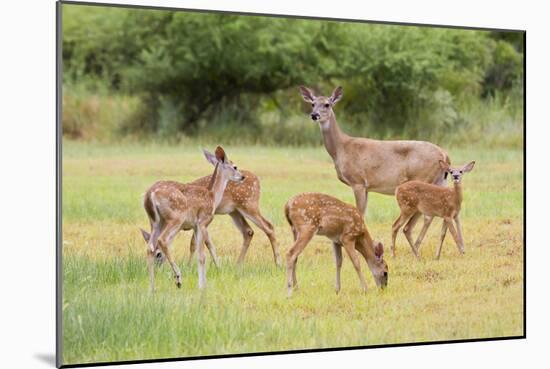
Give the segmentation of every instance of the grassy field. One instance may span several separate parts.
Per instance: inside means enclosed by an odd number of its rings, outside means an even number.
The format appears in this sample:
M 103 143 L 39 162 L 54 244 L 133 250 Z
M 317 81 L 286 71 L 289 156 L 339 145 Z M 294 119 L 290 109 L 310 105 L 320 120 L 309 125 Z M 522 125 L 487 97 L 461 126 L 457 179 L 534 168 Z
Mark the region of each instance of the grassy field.
M 156 293 L 149 294 L 145 258 L 145 244 L 137 227 L 149 228 L 142 204 L 142 195 L 148 186 L 158 179 L 172 179 L 185 182 L 211 172 L 212 168 L 204 159 L 197 144 L 184 147 L 132 144 L 105 146 L 64 141 L 63 154 L 63 364 L 78 363 L 365 345 L 522 335 L 523 329 L 523 153 L 519 150 L 467 148 L 447 150 L 455 164 L 476 160 L 476 168 L 463 179 L 464 199 L 462 214 L 466 254 L 460 257 L 450 235 L 446 240 L 440 261 L 433 260 L 441 222 L 435 220 L 421 247 L 422 261 L 415 260 L 403 235 L 398 235 L 397 258 L 391 258 L 389 250 L 392 223 L 399 213 L 394 197 L 370 194 L 367 225 L 373 237 L 384 241 L 389 269 L 388 289 L 377 291 L 365 262 L 361 262 L 370 291 L 361 294 L 355 270 L 345 256 L 342 272 L 342 290 L 338 296 L 334 292 L 335 265 L 329 240 L 315 237 L 300 258 L 297 270 L 299 288 L 290 300 L 286 298 L 285 271 L 274 266 L 267 237 L 257 228 L 243 268 L 235 266 L 242 238 L 228 216 L 218 216 L 209 228 L 223 265 L 218 271 L 208 260 L 208 287 L 204 293 L 198 292 L 196 260 L 191 267 L 186 265 L 190 233 L 180 233 L 172 246 L 183 275 L 183 288 L 177 290 L 169 266 L 165 265 L 156 271 Z M 337 180 L 333 165 L 324 147 L 313 148 L 225 147 L 229 156 L 239 167 L 254 171 L 262 180 L 261 211 L 275 225 L 282 256 L 292 244 L 291 232 L 284 218 L 283 205 L 291 195 L 306 191 L 325 192 L 353 204 L 352 191 Z

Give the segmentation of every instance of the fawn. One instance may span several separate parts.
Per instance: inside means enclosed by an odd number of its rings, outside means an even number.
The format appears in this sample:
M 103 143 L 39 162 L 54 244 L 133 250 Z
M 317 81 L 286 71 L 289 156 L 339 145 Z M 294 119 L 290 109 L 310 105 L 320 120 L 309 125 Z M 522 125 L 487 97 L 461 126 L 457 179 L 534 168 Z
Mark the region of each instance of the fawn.
M 260 179 L 253 173 L 242 169 L 241 172 L 245 178 L 241 183 L 229 182 L 225 190 L 221 201 L 215 211 L 215 214 L 229 214 L 235 225 L 240 231 L 243 238 L 243 242 L 240 254 L 236 264 L 242 264 L 252 239 L 254 232 L 248 223 L 246 219 L 250 220 L 264 232 L 270 241 L 273 253 L 274 261 L 278 267 L 281 263 L 273 225 L 261 214 L 259 206 L 260 196 Z M 196 185 L 207 187 L 211 180 L 211 176 L 204 176 L 190 183 L 192 185 Z M 192 237 L 190 244 L 190 248 L 189 263 L 191 263 L 195 248 L 195 243 Z M 211 252 L 216 248 L 208 246 L 216 266 L 218 266 L 217 256 Z M 206 240 L 208 245 L 211 244 L 210 240 Z
M 444 239 L 448 227 L 461 255 L 465 252 L 459 215 L 463 198 L 461 182 L 462 175 L 473 170 L 476 161 L 472 161 L 461 168 L 451 168 L 447 162 L 439 161 L 441 168 L 451 175 L 454 184 L 453 188 L 439 186 L 418 181 L 410 181 L 399 186 L 396 190 L 396 198 L 401 211 L 400 215 L 393 224 L 392 231 L 392 253 L 395 254 L 395 239 L 400 228 L 406 223 L 404 233 L 415 256 L 419 258 L 418 250 L 425 234 L 435 216 L 443 218 L 439 247 L 436 252 L 436 259 L 439 259 Z M 411 224 L 420 214 L 424 214 L 424 225 L 414 245 L 412 241 L 412 228 Z M 453 219 L 456 224 L 456 231 L 453 223 Z
M 148 216 L 151 227 L 151 234 L 141 230 L 148 245 L 147 252 L 147 262 L 150 279 L 150 288 L 154 291 L 154 258 L 161 259 L 164 255 L 170 264 L 175 275 L 177 288 L 181 287 L 181 273 L 170 251 L 169 247 L 174 238 L 179 231 L 193 229 L 196 249 L 198 250 L 198 278 L 199 289 L 206 288 L 206 269 L 203 242 L 207 240 L 207 247 L 212 248 L 208 234 L 207 228 L 213 219 L 215 211 L 222 199 L 224 191 L 229 181 L 242 182 L 245 178 L 227 157 L 223 149 L 218 145 L 214 155 L 204 150 L 205 157 L 215 168 L 208 187 L 180 183 L 172 181 L 159 181 L 153 184 L 146 192 L 144 198 L 144 207 Z M 211 253 L 216 254 L 211 248 Z
M 303 251 L 314 235 L 322 235 L 332 240 L 334 254 L 336 261 L 336 282 L 335 287 L 337 295 L 340 290 L 340 274 L 342 263 L 342 247 L 344 247 L 352 262 L 359 278 L 361 287 L 365 292 L 367 287 L 360 268 L 359 257 L 356 250 L 364 257 L 373 275 L 377 285 L 382 288 L 387 285 L 388 277 L 388 267 L 383 258 L 383 245 L 379 242 L 373 242 L 364 223 L 362 215 L 356 208 L 331 196 L 319 193 L 302 193 L 291 198 L 285 205 L 285 215 L 291 227 L 295 243 L 287 253 L 287 276 L 288 298 L 292 295 L 293 288 L 297 285 L 296 272 L 297 256 Z

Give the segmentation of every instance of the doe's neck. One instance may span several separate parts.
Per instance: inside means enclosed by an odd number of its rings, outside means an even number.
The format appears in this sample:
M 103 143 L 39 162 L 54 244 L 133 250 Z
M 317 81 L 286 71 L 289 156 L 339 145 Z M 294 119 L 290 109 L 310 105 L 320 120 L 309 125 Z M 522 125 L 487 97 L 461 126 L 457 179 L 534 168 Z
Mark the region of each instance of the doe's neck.
M 334 112 L 332 112 L 328 120 L 322 123 L 320 123 L 320 127 L 326 149 L 330 156 L 334 159 L 336 158 L 339 149 L 343 144 L 343 142 L 347 135 L 341 131 L 337 122 L 335 116 Z

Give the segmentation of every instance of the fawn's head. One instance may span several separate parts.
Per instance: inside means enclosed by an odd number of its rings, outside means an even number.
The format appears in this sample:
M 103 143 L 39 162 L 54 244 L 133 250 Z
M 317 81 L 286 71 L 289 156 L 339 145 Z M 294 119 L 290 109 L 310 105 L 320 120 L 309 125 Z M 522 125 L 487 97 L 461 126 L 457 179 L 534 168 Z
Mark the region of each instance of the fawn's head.
M 335 104 L 340 100 L 343 95 L 343 91 L 342 87 L 338 87 L 335 89 L 330 97 L 320 96 L 315 96 L 312 90 L 304 86 L 300 86 L 300 93 L 305 101 L 311 104 L 312 108 L 311 117 L 312 120 L 322 124 L 326 123 L 330 118 L 333 113 L 332 109 Z
M 215 155 L 205 150 L 203 150 L 205 156 L 208 161 L 217 168 L 217 170 L 222 177 L 231 181 L 238 182 L 242 182 L 245 178 L 234 163 L 229 160 L 225 152 L 221 146 L 216 146 Z
M 450 175 L 453 182 L 457 184 L 461 182 L 461 179 L 464 174 L 471 171 L 474 167 L 475 161 L 472 161 L 462 167 L 458 168 L 450 167 L 449 164 L 439 159 L 439 163 L 442 169 L 446 171 Z
M 369 268 L 371 271 L 378 287 L 383 288 L 387 287 L 388 281 L 388 266 L 383 257 L 384 253 L 384 249 L 383 244 L 379 241 L 373 241 L 374 258 L 370 262 L 368 261 Z
M 155 264 L 160 265 L 164 262 L 165 258 L 164 254 L 162 252 L 158 246 L 159 245 L 154 245 L 155 249 L 154 252 L 152 251 L 148 248 L 149 252 L 153 253 L 155 259 Z M 147 244 L 149 243 L 151 235 L 147 232 L 144 229 L 140 228 L 141 233 L 144 239 Z

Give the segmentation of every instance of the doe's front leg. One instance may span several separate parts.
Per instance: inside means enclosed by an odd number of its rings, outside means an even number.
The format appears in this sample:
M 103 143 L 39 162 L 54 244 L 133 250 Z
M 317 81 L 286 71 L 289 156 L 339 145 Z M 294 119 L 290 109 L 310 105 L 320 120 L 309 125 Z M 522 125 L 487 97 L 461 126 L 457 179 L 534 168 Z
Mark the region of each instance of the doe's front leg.
M 356 207 L 361 215 L 361 216 L 366 217 L 366 211 L 368 200 L 368 194 L 366 186 L 362 185 L 354 185 L 356 186 L 352 186 L 352 188 L 354 195 L 356 203 Z

